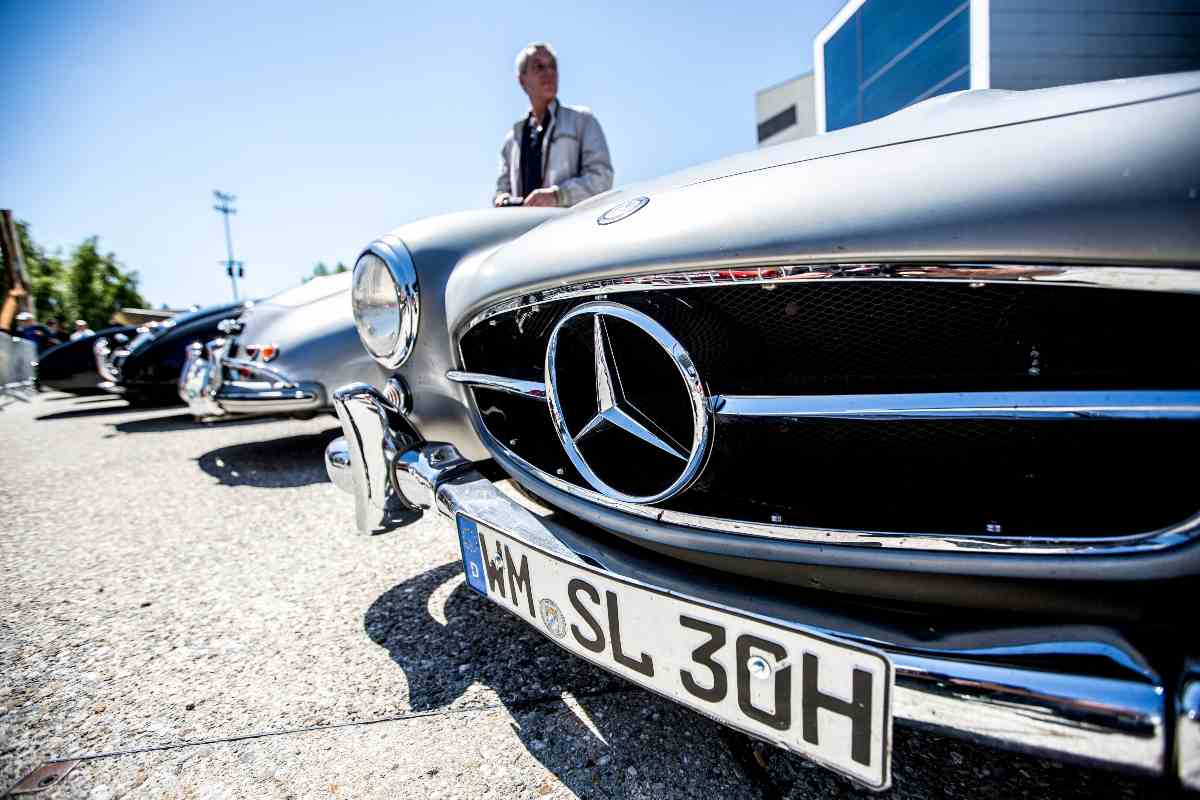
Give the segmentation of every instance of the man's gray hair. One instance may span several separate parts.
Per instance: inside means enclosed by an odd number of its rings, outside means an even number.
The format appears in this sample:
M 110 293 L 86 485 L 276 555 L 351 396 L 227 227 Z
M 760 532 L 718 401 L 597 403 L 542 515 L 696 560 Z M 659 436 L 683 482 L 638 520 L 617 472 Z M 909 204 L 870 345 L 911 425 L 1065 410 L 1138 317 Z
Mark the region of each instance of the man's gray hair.
M 557 56 L 555 51 L 549 42 L 532 42 L 520 50 L 515 58 L 516 73 L 518 77 L 524 74 L 527 68 L 528 61 L 537 51 L 542 50 L 548 52 L 557 64 Z

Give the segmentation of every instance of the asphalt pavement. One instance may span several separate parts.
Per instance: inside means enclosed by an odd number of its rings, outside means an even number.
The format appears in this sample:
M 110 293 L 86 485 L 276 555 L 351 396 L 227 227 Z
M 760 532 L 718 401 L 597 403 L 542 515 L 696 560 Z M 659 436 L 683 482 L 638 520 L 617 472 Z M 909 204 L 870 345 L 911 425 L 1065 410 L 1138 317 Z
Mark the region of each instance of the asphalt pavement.
M 390 534 L 366 538 L 353 532 L 353 500 L 328 483 L 321 458 L 325 444 L 339 433 L 335 418 L 197 423 L 179 407 L 135 411 L 118 399 L 47 394 L 0 409 L 0 793 L 46 762 L 80 759 L 64 780 L 28 798 L 137 798 L 815 798 L 869 797 L 873 794 L 793 755 L 766 748 L 572 657 L 465 587 L 451 523 L 435 516 Z M 897 727 L 891 798 L 1034 798 L 1163 797 L 1164 785 L 1017 755 Z

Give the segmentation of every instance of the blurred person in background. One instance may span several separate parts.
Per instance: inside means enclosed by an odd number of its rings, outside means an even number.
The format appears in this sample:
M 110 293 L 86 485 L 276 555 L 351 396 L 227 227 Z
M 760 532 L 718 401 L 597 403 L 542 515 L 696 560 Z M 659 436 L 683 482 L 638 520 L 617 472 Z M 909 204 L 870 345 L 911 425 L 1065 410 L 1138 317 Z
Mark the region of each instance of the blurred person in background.
M 517 81 L 531 102 L 526 116 L 518 120 L 507 134 L 501 150 L 494 205 L 571 206 L 591 196 L 609 190 L 613 183 L 613 170 L 604 133 L 594 115 L 586 107 L 561 105 L 558 100 L 558 68 L 556 54 L 548 42 L 535 42 L 524 47 L 516 57 Z
M 94 336 L 95 332 L 90 328 L 85 320 L 75 320 L 75 329 L 70 336 L 70 340 L 72 341 L 89 336 Z
M 49 329 L 45 326 L 38 324 L 32 313 L 22 312 L 16 316 L 16 336 L 33 342 L 36 346 L 39 354 L 58 343 L 51 337 Z
M 55 318 L 48 318 L 45 325 L 54 344 L 61 343 L 68 340 L 68 335 L 60 326 L 59 321 Z

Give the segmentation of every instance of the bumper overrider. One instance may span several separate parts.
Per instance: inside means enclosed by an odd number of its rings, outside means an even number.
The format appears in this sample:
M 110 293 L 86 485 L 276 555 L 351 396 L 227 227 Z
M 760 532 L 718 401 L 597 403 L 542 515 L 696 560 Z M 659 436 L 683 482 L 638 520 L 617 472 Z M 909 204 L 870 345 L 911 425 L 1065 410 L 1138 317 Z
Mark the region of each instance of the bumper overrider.
M 102 380 L 98 385 L 107 391 L 118 393 L 124 391 L 120 385 L 120 366 L 128 352 L 123 343 L 101 336 L 93 344 L 93 351 L 97 372 Z
M 800 595 L 715 572 L 702 573 L 608 536 L 596 536 L 575 520 L 563 520 L 522 495 L 486 478 L 450 444 L 424 441 L 398 405 L 371 385 L 359 383 L 337 389 L 332 398 L 345 435 L 328 445 L 325 464 L 332 482 L 355 497 L 358 530 L 370 534 L 407 524 L 426 509 L 456 520 L 472 586 L 478 590 L 487 585 L 468 557 L 467 531 L 490 530 L 493 563 L 482 550 L 489 580 L 502 567 L 498 542 L 507 542 L 545 562 L 565 565 L 598 586 L 619 585 L 757 624 L 761 622 L 813 641 L 836 642 L 844 653 L 858 650 L 886 664 L 883 721 L 883 768 L 872 778 L 835 766 L 877 790 L 889 785 L 891 721 L 1009 749 L 1152 776 L 1175 776 L 1189 789 L 1200 789 L 1200 664 L 1189 664 L 1179 682 L 1165 680 L 1119 631 L 1095 625 L 1066 625 L 974 630 L 918 624 L 876 609 L 839 605 L 821 595 Z M 595 657 L 568 645 L 559 606 L 546 599 L 554 613 L 524 616 L 516 583 L 509 605 L 493 598 L 565 649 L 735 727 L 829 765 L 840 755 L 791 747 L 783 736 L 763 735 L 760 729 L 740 725 L 679 693 L 665 691 L 638 679 L 638 663 L 622 653 L 617 631 L 610 638 L 616 662 L 634 666 L 634 673 L 605 659 L 601 627 L 592 616 L 575 617 L 592 626 Z M 851 703 L 830 697 L 851 695 L 851 688 L 831 685 L 819 691 L 808 676 L 809 652 L 802 661 L 794 652 L 775 664 L 777 687 L 786 663 L 798 674 L 789 680 L 802 707 L 812 699 L 827 711 L 824 720 L 849 711 Z M 697 669 L 698 684 L 713 683 L 716 673 Z M 816 709 L 803 712 L 805 726 L 818 718 Z M 696 698 L 715 690 L 702 687 L 691 692 Z M 536 589 L 526 591 L 532 613 Z M 517 567 L 507 564 L 510 584 Z
M 185 363 L 178 382 L 178 394 L 197 418 L 271 414 L 299 414 L 317 411 L 326 405 L 324 388 L 317 382 L 296 382 L 278 371 L 248 360 L 228 357 L 233 338 L 224 336 L 204 344 L 195 341 L 189 346 Z

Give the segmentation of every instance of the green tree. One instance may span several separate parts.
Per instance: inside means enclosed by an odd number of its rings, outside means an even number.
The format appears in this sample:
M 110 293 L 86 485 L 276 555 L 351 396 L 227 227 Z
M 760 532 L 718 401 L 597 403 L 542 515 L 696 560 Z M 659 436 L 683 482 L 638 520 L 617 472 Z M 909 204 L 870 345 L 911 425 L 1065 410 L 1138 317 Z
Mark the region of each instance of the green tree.
M 87 239 L 75 249 L 66 268 L 66 295 L 73 317 L 86 320 L 95 329 L 106 326 L 113 313 L 121 307 L 145 307 L 146 302 L 137 290 L 138 276 L 136 272 L 125 273 L 113 253 L 101 254 L 98 247 L 98 238 L 93 236 Z
M 302 283 L 306 283 L 314 277 L 324 277 L 332 274 L 343 273 L 349 271 L 347 267 L 342 262 L 338 262 L 335 268 L 331 269 L 325 262 L 319 261 L 314 266 L 311 275 L 302 278 Z
M 47 254 L 44 249 L 35 243 L 30 236 L 28 223 L 18 220 L 16 224 L 23 256 L 32 286 L 33 300 L 37 315 L 42 319 L 64 313 L 65 299 L 61 290 L 64 276 L 64 267 L 60 258 Z
M 27 222 L 17 222 L 19 235 L 31 282 L 39 320 L 52 316 L 59 317 L 66 328 L 74 319 L 85 319 L 94 330 L 107 327 L 113 314 L 122 307 L 144 307 L 147 303 L 137 290 L 138 276 L 136 272 L 125 272 L 113 253 L 101 254 L 97 237 L 90 237 L 77 247 L 66 261 L 56 255 L 49 255 L 31 239 Z

